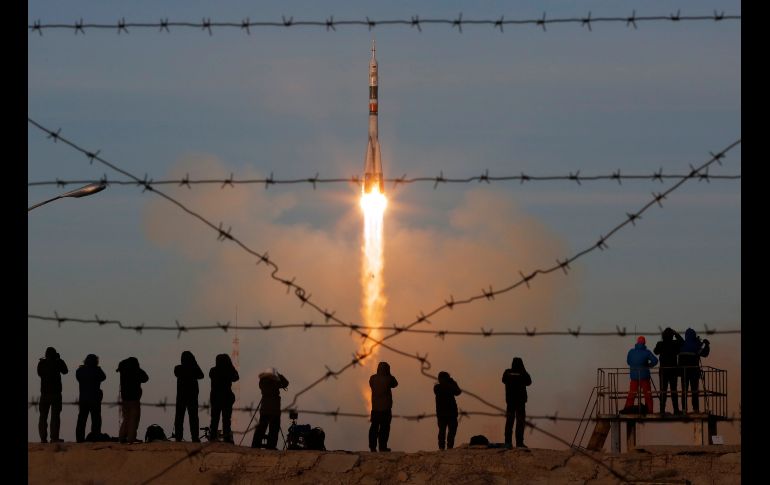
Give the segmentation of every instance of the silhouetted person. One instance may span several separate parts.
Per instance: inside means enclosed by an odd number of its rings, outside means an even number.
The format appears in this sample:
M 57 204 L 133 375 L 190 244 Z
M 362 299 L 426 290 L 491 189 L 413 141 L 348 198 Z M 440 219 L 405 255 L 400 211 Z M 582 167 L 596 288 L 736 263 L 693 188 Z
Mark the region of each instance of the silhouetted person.
M 198 401 L 199 389 L 198 380 L 205 377 L 193 354 L 189 351 L 184 351 L 181 355 L 181 364 L 174 367 L 174 374 L 177 378 L 177 388 L 174 433 L 175 441 L 182 441 L 183 435 L 183 425 L 185 412 L 187 410 L 190 429 L 191 438 L 193 442 L 199 442 L 199 430 Z
M 689 386 L 692 394 L 692 406 L 694 412 L 699 412 L 699 398 L 698 394 L 699 386 L 699 380 L 701 375 L 700 364 L 700 357 L 705 357 L 709 355 L 710 351 L 710 343 L 707 339 L 701 340 L 693 329 L 689 328 L 685 331 L 685 337 L 679 355 L 679 364 L 682 374 L 682 407 L 683 411 L 687 412 L 687 391 Z
M 231 425 L 232 408 L 235 401 L 235 396 L 232 390 L 232 383 L 239 380 L 239 375 L 227 354 L 220 354 L 216 356 L 215 366 L 210 369 L 209 376 L 211 380 L 210 402 L 211 406 L 210 440 L 216 440 L 218 436 L 218 428 L 221 413 L 223 431 L 223 440 L 233 444 Z
M 648 413 L 653 413 L 653 404 L 650 383 L 650 373 L 649 368 L 653 367 L 659 362 L 655 356 L 646 346 L 646 340 L 644 336 L 639 336 L 634 348 L 630 350 L 627 355 L 627 363 L 630 369 L 630 386 L 625 405 L 624 411 L 628 412 L 629 408 L 633 406 L 634 398 L 640 386 L 644 394 L 645 403 Z
M 60 422 L 60 415 L 62 407 L 62 391 L 61 374 L 68 374 L 68 368 L 57 352 L 53 347 L 47 347 L 45 357 L 40 359 L 36 370 L 41 379 L 41 394 L 39 404 L 40 415 L 39 420 L 39 433 L 41 442 L 46 444 L 48 432 L 48 416 L 50 410 L 51 416 L 51 423 L 50 428 L 51 442 L 62 442 L 59 438 Z
M 369 384 L 372 392 L 371 397 L 372 408 L 371 413 L 371 423 L 369 431 L 369 445 L 370 451 L 375 452 L 379 443 L 379 451 L 384 452 L 390 451 L 387 445 L 392 417 L 391 411 L 393 402 L 391 389 L 397 387 L 398 383 L 395 377 L 390 374 L 390 365 L 386 362 L 379 362 L 376 374 L 372 375 L 369 380 Z
M 512 359 L 511 368 L 505 370 L 502 377 L 502 381 L 505 385 L 506 399 L 506 419 L 504 431 L 504 436 L 506 447 L 512 447 L 512 437 L 514 418 L 516 426 L 515 433 L 516 443 L 516 447 L 526 448 L 523 441 L 526 415 L 526 410 L 527 394 L 526 387 L 531 385 L 532 381 L 530 376 L 524 366 L 523 361 L 519 356 Z
M 679 374 L 678 361 L 678 357 L 683 341 L 682 337 L 674 330 L 669 327 L 662 332 L 662 340 L 658 341 L 653 351 L 655 354 L 660 356 L 659 380 L 660 384 L 660 411 L 661 415 L 665 415 L 665 411 L 667 396 L 667 388 L 671 389 L 672 402 L 674 414 L 680 414 L 677 390 L 677 382 Z
M 141 369 L 137 358 L 130 357 L 120 362 L 117 370 L 120 374 L 120 385 L 122 420 L 119 432 L 119 441 L 122 443 L 131 443 L 136 442 L 137 431 L 139 424 L 141 413 L 140 399 L 142 395 L 142 391 L 141 384 L 147 382 L 149 378 L 145 371 Z
M 438 382 L 434 387 L 437 420 L 439 429 L 438 434 L 438 445 L 441 450 L 445 449 L 445 441 L 447 449 L 452 449 L 454 445 L 454 441 L 458 425 L 458 410 L 455 397 L 462 392 L 455 380 L 450 377 L 449 373 L 443 371 L 438 373 Z M 446 433 L 448 427 L 448 436 Z
M 281 406 L 280 389 L 286 389 L 289 384 L 288 380 L 274 368 L 269 368 L 259 374 L 259 385 L 262 395 L 259 421 L 255 429 L 252 442 L 252 448 L 258 448 L 262 447 L 262 440 L 265 435 L 265 431 L 268 430 L 267 437 L 267 441 L 265 447 L 273 450 L 277 448 L 278 435 L 280 428 Z
M 107 377 L 99 365 L 99 357 L 93 354 L 89 354 L 85 359 L 83 365 L 79 366 L 76 372 L 76 378 L 79 384 L 79 397 L 78 402 L 79 410 L 77 420 L 75 433 L 77 442 L 85 442 L 85 429 L 89 413 L 91 418 L 91 432 L 96 436 L 101 435 L 101 405 L 103 393 L 99 386 Z

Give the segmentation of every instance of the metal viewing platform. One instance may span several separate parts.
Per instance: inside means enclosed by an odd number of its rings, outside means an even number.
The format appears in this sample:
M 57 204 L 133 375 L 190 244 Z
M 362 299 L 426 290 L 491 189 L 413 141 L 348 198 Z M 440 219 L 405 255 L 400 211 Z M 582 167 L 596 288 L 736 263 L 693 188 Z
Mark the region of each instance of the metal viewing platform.
M 630 368 L 598 368 L 597 373 L 597 382 L 590 395 L 573 441 L 572 446 L 599 452 L 604 446 L 607 436 L 611 434 L 610 448 L 613 453 L 619 453 L 621 449 L 621 439 L 620 422 L 626 422 L 626 437 L 627 451 L 636 448 L 636 425 L 654 423 L 693 423 L 693 442 L 700 445 L 713 444 L 713 439 L 717 434 L 717 423 L 728 419 L 727 404 L 727 371 L 708 366 L 692 367 L 662 368 L 677 372 L 677 399 L 682 403 L 679 413 L 646 412 L 643 393 L 640 385 L 634 396 L 634 405 L 624 410 L 629 390 L 630 378 Z M 651 393 L 653 402 L 653 411 L 660 411 L 660 401 L 661 393 L 656 387 L 659 382 L 659 373 L 661 368 L 650 368 Z M 682 384 L 689 373 L 697 373 L 697 389 L 688 388 L 685 393 Z M 581 446 L 591 421 L 596 424 L 586 447 Z M 669 388 L 667 394 L 667 407 L 672 408 L 672 394 Z M 692 409 L 694 396 L 698 402 L 698 409 Z

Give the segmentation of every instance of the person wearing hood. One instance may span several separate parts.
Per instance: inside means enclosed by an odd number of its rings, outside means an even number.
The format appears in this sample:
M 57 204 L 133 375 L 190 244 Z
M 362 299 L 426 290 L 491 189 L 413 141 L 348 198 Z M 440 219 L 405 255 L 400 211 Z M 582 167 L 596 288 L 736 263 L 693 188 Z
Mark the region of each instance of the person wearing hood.
M 438 382 L 434 387 L 436 410 L 439 431 L 438 432 L 438 445 L 440 450 L 448 449 L 452 449 L 458 425 L 458 410 L 455 397 L 461 394 L 461 390 L 455 380 L 451 378 L 448 372 L 441 371 L 438 375 Z M 448 436 L 446 433 L 448 427 Z
M 269 368 L 259 374 L 259 385 L 262 395 L 259 421 L 255 429 L 251 447 L 256 448 L 262 447 L 262 442 L 267 429 L 267 441 L 265 447 L 273 450 L 277 449 L 278 434 L 280 429 L 281 406 L 280 389 L 286 389 L 289 384 L 288 380 L 274 368 Z
M 516 443 L 516 447 L 523 448 L 527 448 L 524 443 L 524 431 L 526 416 L 526 409 L 525 404 L 528 398 L 527 394 L 526 387 L 532 384 L 531 378 L 524 366 L 523 361 L 519 356 L 512 359 L 511 368 L 505 370 L 502 377 L 502 381 L 505 385 L 506 405 L 506 420 L 504 430 L 504 436 L 505 444 L 508 448 L 512 448 L 512 439 L 514 420 L 516 425 L 515 433 Z
M 148 382 L 149 378 L 146 372 L 140 368 L 139 360 L 135 357 L 130 357 L 120 362 L 117 370 L 120 374 L 120 385 L 122 420 L 119 432 L 119 441 L 122 443 L 132 443 L 137 441 L 136 438 L 141 415 L 141 408 L 140 399 L 142 395 L 142 391 L 141 384 Z
M 390 374 L 390 365 L 386 362 L 379 362 L 376 374 L 372 375 L 369 380 L 369 384 L 371 389 L 371 402 L 372 406 L 371 415 L 371 423 L 368 436 L 370 451 L 375 452 L 379 443 L 379 451 L 384 452 L 392 451 L 387 447 L 392 417 L 391 411 L 393 402 L 391 389 L 397 387 L 398 383 L 395 377 Z
M 677 383 L 679 371 L 677 358 L 684 340 L 676 331 L 669 327 L 662 332 L 662 340 L 658 341 L 653 351 L 655 354 L 660 356 L 659 380 L 660 386 L 660 414 L 665 416 L 665 410 L 667 398 L 667 389 L 670 387 L 674 414 L 680 414 L 677 390 Z
M 210 369 L 209 376 L 211 380 L 210 402 L 211 408 L 210 441 L 215 441 L 218 437 L 218 427 L 221 414 L 223 430 L 223 440 L 230 443 L 234 443 L 232 435 L 231 426 L 232 407 L 235 401 L 235 396 L 232 390 L 232 383 L 239 380 L 239 375 L 232 362 L 228 354 L 218 354 L 215 360 L 215 366 Z
M 699 381 L 701 373 L 700 368 L 700 357 L 705 357 L 709 355 L 710 351 L 710 343 L 707 339 L 701 340 L 692 328 L 688 328 L 685 332 L 685 337 L 679 355 L 678 363 L 682 373 L 682 407 L 683 411 L 687 412 L 687 391 L 689 386 L 691 393 L 692 406 L 695 413 L 699 412 Z
M 627 363 L 630 369 L 630 386 L 624 409 L 622 411 L 628 412 L 634 402 L 634 399 L 640 386 L 644 394 L 646 408 L 648 413 L 653 413 L 653 403 L 650 384 L 650 373 L 649 368 L 654 367 L 658 362 L 657 358 L 646 346 L 646 340 L 644 336 L 639 336 L 633 349 L 629 350 L 627 357 Z
M 88 354 L 83 363 L 76 371 L 76 378 L 79 384 L 78 414 L 75 433 L 77 442 L 85 442 L 85 430 L 86 424 L 89 414 L 91 418 L 91 433 L 96 436 L 101 434 L 101 404 L 103 396 L 103 392 L 100 388 L 101 382 L 106 381 L 106 376 L 99 364 L 99 357 L 93 354 Z
M 183 427 L 185 410 L 188 414 L 191 438 L 192 442 L 199 442 L 199 430 L 198 401 L 199 389 L 198 380 L 203 379 L 204 375 L 193 354 L 189 351 L 184 351 L 181 355 L 181 364 L 174 367 L 174 374 L 177 379 L 177 390 L 174 429 L 174 436 L 176 441 L 182 441 L 183 435 Z
M 68 374 L 68 368 L 54 347 L 47 347 L 45 357 L 40 359 L 37 368 L 37 373 L 41 380 L 41 393 L 38 405 L 40 413 L 39 422 L 39 435 L 42 443 L 48 443 L 48 416 L 50 411 L 51 415 L 50 432 L 51 442 L 63 442 L 59 437 L 60 425 L 60 415 L 62 407 L 62 391 L 61 374 Z

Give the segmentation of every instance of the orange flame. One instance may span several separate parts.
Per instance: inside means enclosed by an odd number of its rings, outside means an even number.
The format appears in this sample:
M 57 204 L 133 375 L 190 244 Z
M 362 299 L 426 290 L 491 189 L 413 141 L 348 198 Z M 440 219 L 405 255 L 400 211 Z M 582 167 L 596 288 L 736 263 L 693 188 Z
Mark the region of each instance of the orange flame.
M 362 268 L 361 279 L 363 290 L 362 313 L 365 326 L 378 328 L 369 331 L 369 335 L 373 338 L 378 339 L 382 337 L 382 332 L 379 327 L 382 327 L 386 302 L 384 291 L 383 271 L 384 267 L 384 235 L 383 226 L 384 212 L 387 206 L 387 198 L 376 190 L 369 193 L 362 193 L 360 205 L 364 215 L 364 228 L 362 254 Z M 360 353 L 372 357 L 377 354 L 379 347 L 372 348 L 372 341 L 367 339 L 364 343 Z M 367 409 L 371 409 L 371 398 L 368 380 L 362 387 L 362 393 L 367 403 Z M 362 361 L 364 365 L 374 371 L 376 364 L 374 360 L 368 358 Z

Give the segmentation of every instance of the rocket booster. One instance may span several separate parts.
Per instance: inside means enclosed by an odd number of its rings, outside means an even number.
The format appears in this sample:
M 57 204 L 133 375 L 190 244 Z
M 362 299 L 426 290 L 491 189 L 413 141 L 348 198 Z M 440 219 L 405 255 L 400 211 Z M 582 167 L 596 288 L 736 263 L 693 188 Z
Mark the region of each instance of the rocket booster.
M 378 67 L 375 55 L 375 44 L 373 40 L 371 50 L 372 54 L 369 65 L 369 110 L 368 141 L 365 159 L 364 180 L 364 185 L 363 189 L 364 193 L 370 193 L 377 189 L 380 193 L 384 193 L 384 184 L 380 148 L 378 137 Z

